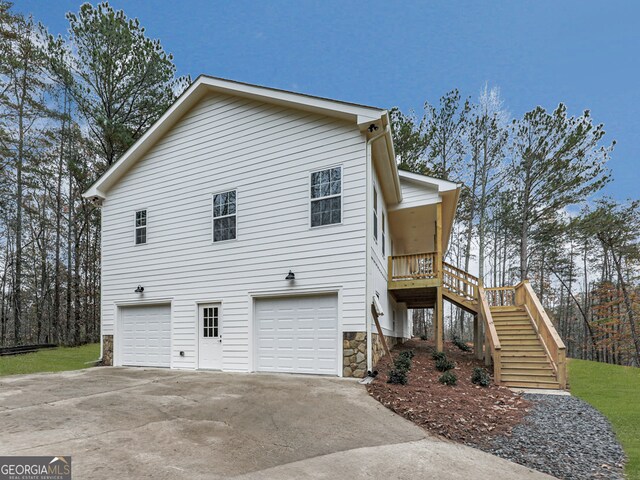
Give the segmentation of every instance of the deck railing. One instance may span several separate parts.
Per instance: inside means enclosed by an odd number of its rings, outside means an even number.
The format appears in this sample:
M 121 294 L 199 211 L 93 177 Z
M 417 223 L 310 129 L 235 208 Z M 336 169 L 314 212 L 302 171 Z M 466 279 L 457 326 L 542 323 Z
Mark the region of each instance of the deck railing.
M 389 256 L 390 272 L 387 273 L 392 281 L 417 280 L 437 278 L 438 275 L 436 263 L 436 252 L 427 252 L 425 253 L 419 253 L 400 255 Z
M 498 287 L 486 288 L 485 291 L 489 307 L 507 307 L 516 305 L 516 288 L 512 286 L 505 287 Z
M 457 295 L 468 301 L 476 301 L 478 297 L 478 278 L 459 268 L 443 261 L 443 286 L 456 295 Z
M 561 389 L 566 388 L 567 381 L 566 372 L 566 347 L 553 325 L 540 301 L 530 285 L 529 281 L 525 280 L 515 287 L 515 301 L 517 305 L 522 305 L 528 313 L 533 322 L 535 328 L 551 361 L 553 367 L 556 373 L 558 382 Z

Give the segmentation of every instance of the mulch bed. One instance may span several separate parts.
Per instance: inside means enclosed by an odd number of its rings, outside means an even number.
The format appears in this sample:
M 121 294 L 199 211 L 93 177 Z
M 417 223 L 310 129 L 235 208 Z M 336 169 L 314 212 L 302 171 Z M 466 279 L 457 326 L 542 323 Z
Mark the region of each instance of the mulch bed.
M 442 385 L 438 380 L 443 373 L 435 369 L 435 362 L 431 356 L 434 350 L 433 342 L 413 339 L 391 350 L 394 359 L 402 350 L 413 350 L 415 354 L 410 372 L 408 373 L 408 385 L 387 384 L 387 374 L 391 367 L 391 359 L 386 356 L 381 359 L 376 367 L 379 372 L 378 377 L 367 387 L 369 394 L 388 408 L 433 433 L 457 442 L 473 445 L 487 445 L 498 435 L 510 436 L 512 428 L 522 422 L 531 406 L 530 402 L 507 388 L 493 385 L 484 388 L 473 384 L 471 380 L 472 372 L 475 367 L 484 367 L 483 362 L 475 359 L 472 352 L 463 352 L 454 345 L 445 343 L 445 351 L 447 358 L 455 362 L 456 367 L 453 371 L 457 377 L 457 384 L 453 386 Z

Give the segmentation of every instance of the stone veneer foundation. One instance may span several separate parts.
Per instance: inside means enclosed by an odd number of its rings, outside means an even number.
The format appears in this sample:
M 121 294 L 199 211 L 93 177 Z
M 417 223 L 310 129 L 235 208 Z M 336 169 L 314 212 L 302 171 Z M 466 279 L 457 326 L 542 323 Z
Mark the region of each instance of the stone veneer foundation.
M 107 366 L 113 366 L 113 335 L 103 335 L 103 344 L 102 361 L 102 365 Z
M 362 378 L 366 375 L 367 367 L 366 348 L 367 344 L 365 332 L 343 332 L 343 377 L 349 377 Z M 379 335 L 372 332 L 373 365 L 376 365 L 379 360 L 384 356 L 384 349 Z M 404 341 L 400 338 L 385 336 L 387 344 L 390 349 L 395 345 Z

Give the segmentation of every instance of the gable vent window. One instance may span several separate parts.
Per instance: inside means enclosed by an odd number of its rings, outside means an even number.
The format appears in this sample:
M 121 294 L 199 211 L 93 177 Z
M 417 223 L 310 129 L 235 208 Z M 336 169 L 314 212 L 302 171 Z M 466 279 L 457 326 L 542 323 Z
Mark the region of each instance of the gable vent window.
M 328 169 L 311 173 L 311 227 L 341 223 L 342 197 L 342 167 L 335 167 Z
M 137 245 L 146 244 L 147 240 L 147 210 L 141 210 L 135 212 L 135 244 Z
M 378 196 L 375 187 L 373 189 L 373 236 L 375 241 L 377 242 L 378 236 Z
M 232 240 L 236 238 L 236 190 L 224 192 L 213 195 L 213 241 L 217 242 L 221 241 Z

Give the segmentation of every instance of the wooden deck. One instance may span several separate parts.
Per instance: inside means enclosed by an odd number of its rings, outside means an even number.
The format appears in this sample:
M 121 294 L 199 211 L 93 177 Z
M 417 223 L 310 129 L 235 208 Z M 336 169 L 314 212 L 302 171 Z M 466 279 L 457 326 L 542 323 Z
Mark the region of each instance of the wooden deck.
M 560 389 L 567 388 L 565 347 L 553 325 L 528 281 L 524 281 L 515 286 L 484 288 L 481 281 L 476 277 L 461 269 L 442 261 L 442 256 L 436 251 L 393 256 L 388 257 L 388 289 L 395 300 L 406 304 L 408 308 L 435 308 L 436 347 L 441 351 L 443 347 L 443 326 L 442 311 L 444 299 L 474 315 L 474 349 L 478 358 L 484 358 L 487 365 L 493 364 L 494 381 L 505 386 Z

